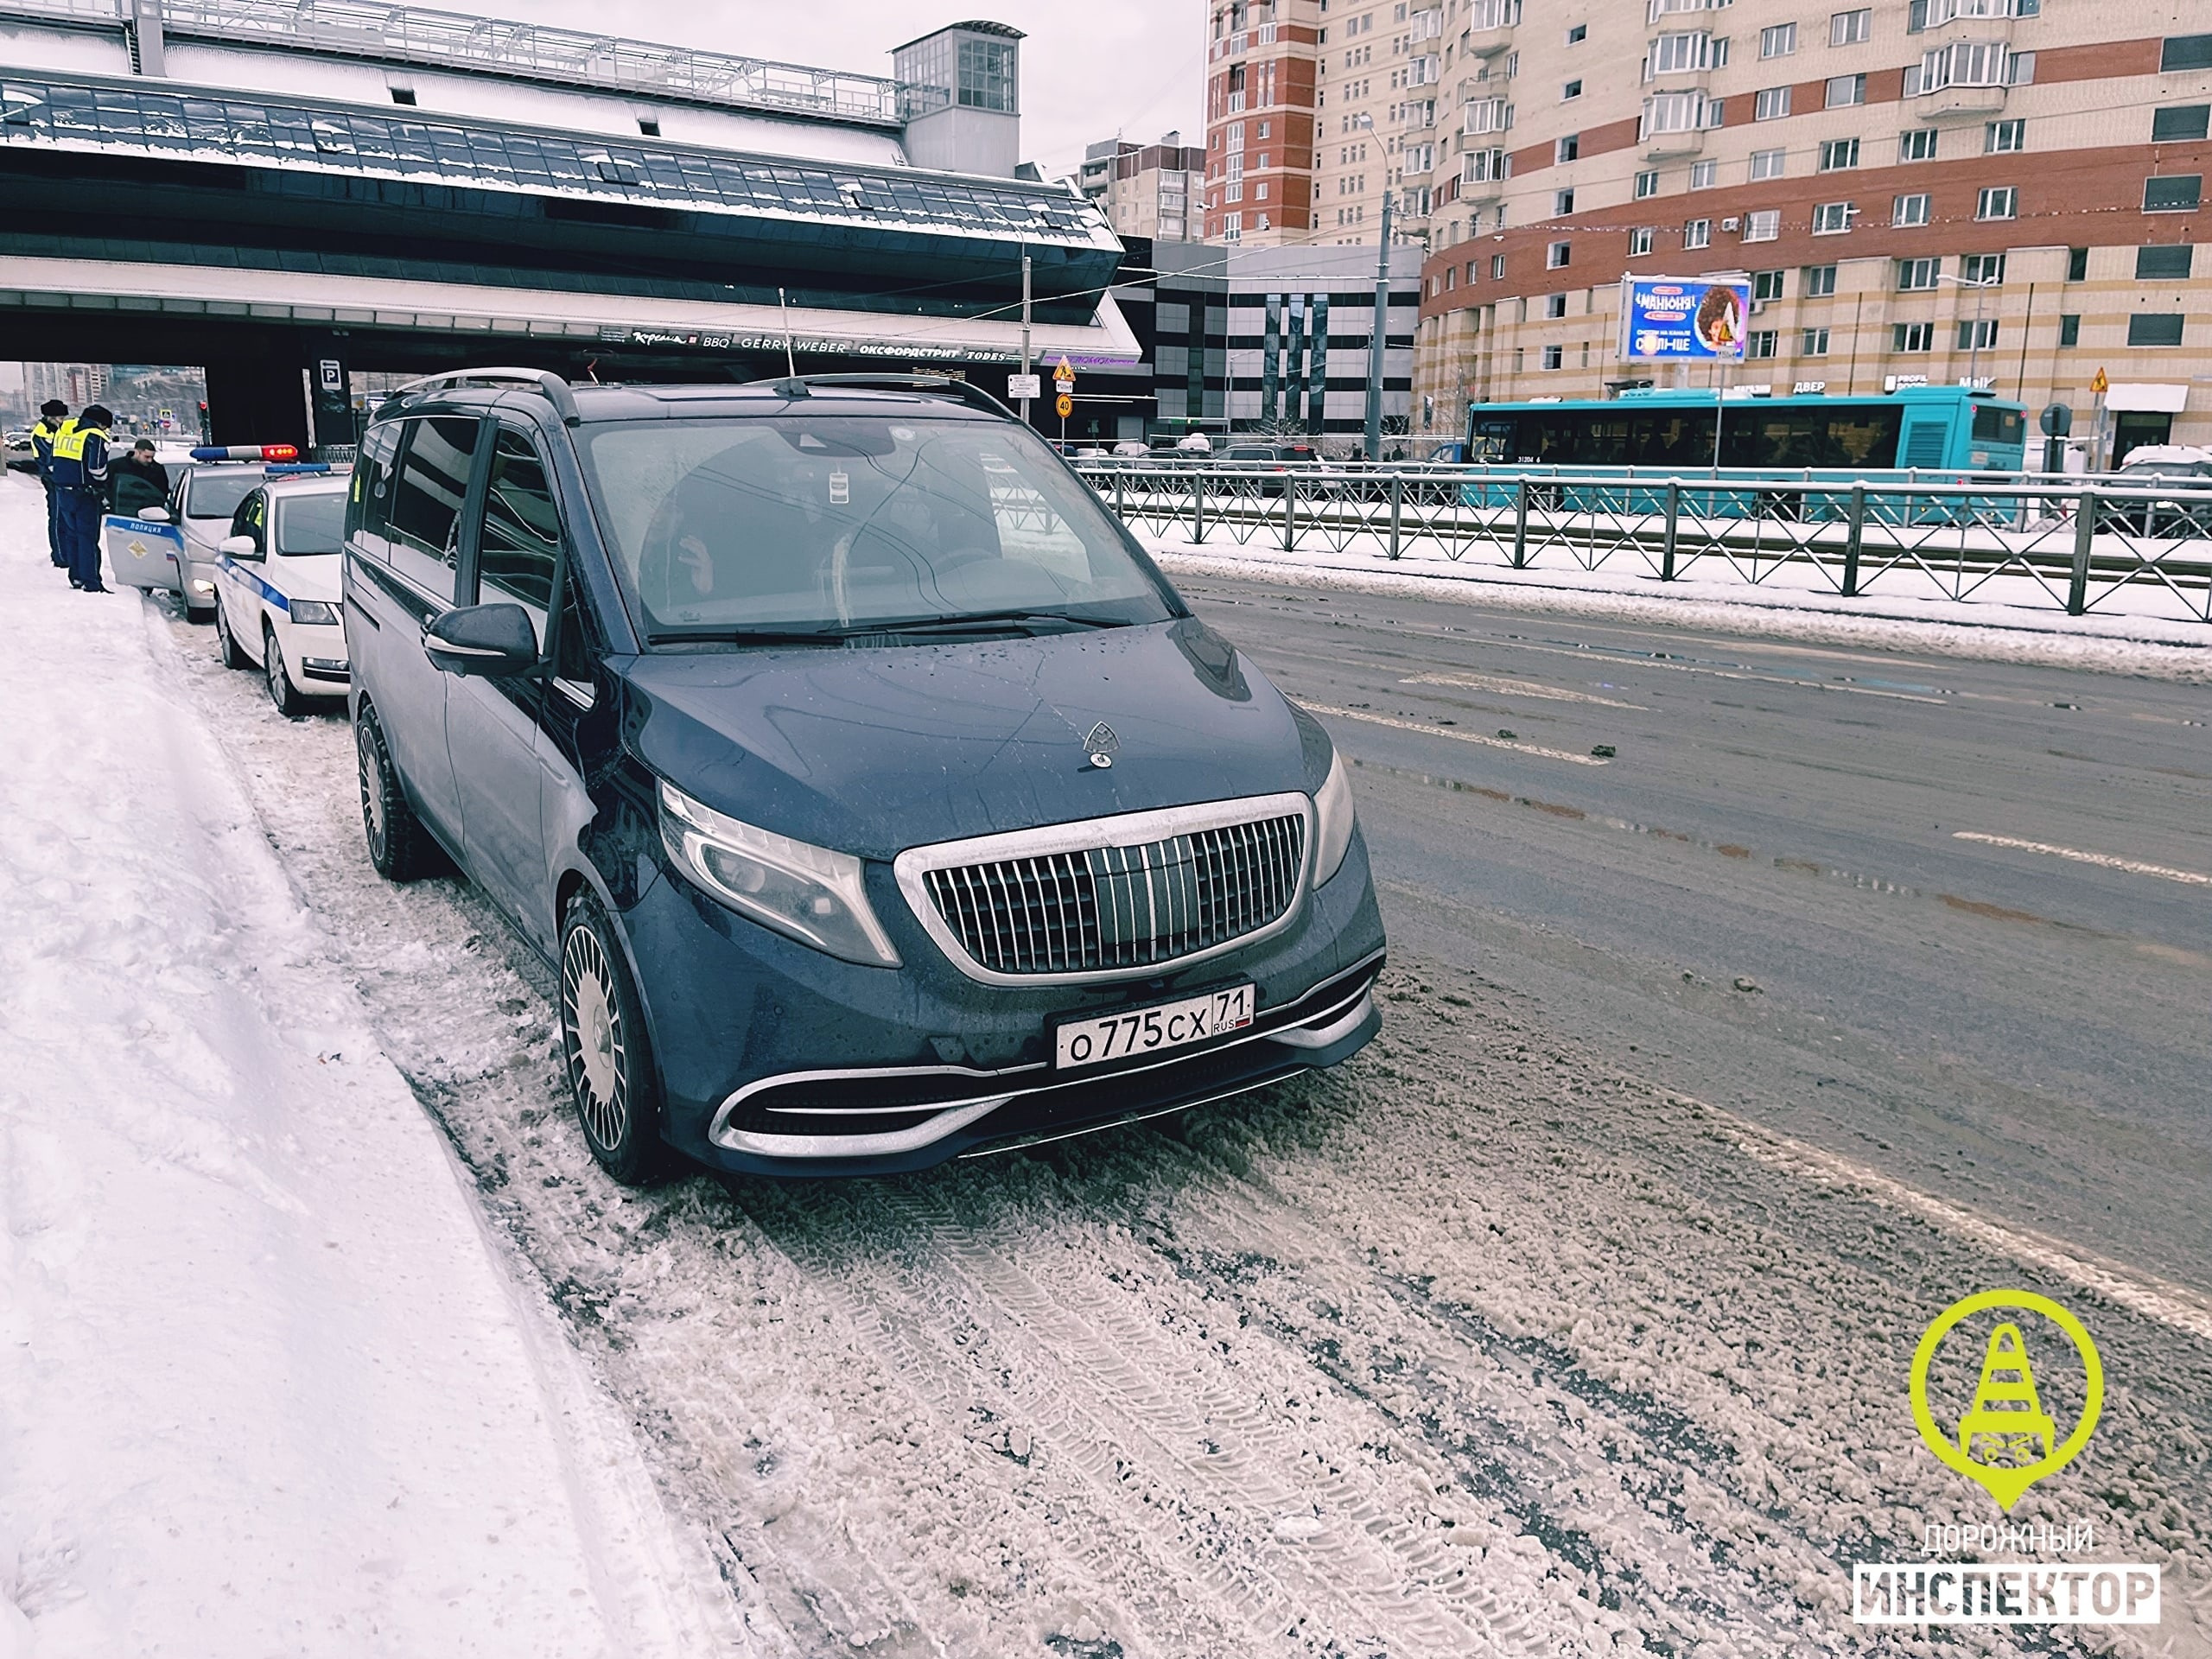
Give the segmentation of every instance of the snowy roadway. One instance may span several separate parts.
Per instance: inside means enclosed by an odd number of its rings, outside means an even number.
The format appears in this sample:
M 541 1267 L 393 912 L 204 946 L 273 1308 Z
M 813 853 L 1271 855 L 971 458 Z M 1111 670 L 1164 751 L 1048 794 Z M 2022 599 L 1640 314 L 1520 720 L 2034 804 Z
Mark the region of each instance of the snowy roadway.
M 298 1346 L 328 1345 L 345 1308 L 414 1309 L 407 1338 L 435 1344 L 484 1313 L 487 1262 L 515 1278 L 485 1349 L 408 1447 L 418 1475 L 511 1501 L 531 1490 L 537 1415 L 579 1413 L 550 1357 L 524 1366 L 533 1299 L 550 1299 L 582 1363 L 635 1427 L 675 1535 L 661 1548 L 642 1508 L 614 1510 L 607 1566 L 560 1641 L 461 1621 L 438 1642 L 308 1643 L 275 1612 L 227 1651 L 588 1652 L 626 1618 L 709 1653 L 1105 1656 L 1783 1655 L 1924 1650 L 1855 1630 L 1844 1612 L 1852 1561 L 1916 1558 L 1923 1524 L 1994 1514 L 1914 1437 L 1904 1372 L 1922 1325 L 1967 1292 L 2014 1285 L 2056 1294 L 2092 1325 L 2113 1386 L 2092 1450 L 2024 1499 L 2015 1517 L 2095 1522 L 2098 1556 L 2167 1566 L 2164 1624 L 2111 1634 L 2122 1654 L 2212 1651 L 2212 1310 L 2202 1274 L 2089 1235 L 2022 1226 L 2005 1186 L 1947 1187 L 1771 1128 L 1757 1033 L 1691 1008 L 1683 1033 L 1751 1052 L 1724 1109 L 1669 1058 L 1624 1053 L 1552 969 L 1587 950 L 1561 918 L 1531 927 L 1440 878 L 1435 865 L 1506 823 L 1422 820 L 1406 741 L 1453 753 L 1421 789 L 1552 821 L 1503 771 L 1541 758 L 1440 736 L 1441 705 L 1344 690 L 1344 667 L 1281 663 L 1293 690 L 1371 719 L 1331 717 L 1355 758 L 1396 947 L 1384 1039 L 1343 1071 L 1173 1122 L 887 1182 L 724 1187 L 699 1177 L 627 1195 L 596 1173 L 558 1102 L 547 976 L 459 882 L 385 887 L 364 858 L 343 720 L 283 721 L 252 677 L 217 667 L 209 634 L 138 600 L 48 594 L 14 486 L 0 503 L 0 584 L 18 645 L 0 674 L 6 949 L 7 1344 L 0 1357 L 0 1627 L 38 1655 L 153 1649 L 78 1634 L 144 1605 L 146 1579 L 262 1574 L 312 1510 L 269 1451 L 242 1470 L 183 1433 L 104 1437 L 93 1388 L 104 1363 L 156 1371 L 237 1322 L 225 1299 L 281 1299 L 311 1270 L 353 1275 L 291 1306 Z M 449 1143 L 499 1243 L 485 1257 L 462 1249 L 447 1172 L 395 1113 L 374 1121 L 384 1166 L 360 1168 L 364 1118 L 327 1052 L 391 1106 L 349 1018 L 363 1018 Z M 183 1273 L 138 1287 L 125 1268 L 167 1268 L 138 1210 L 184 1193 L 232 1221 L 248 1253 L 201 1296 Z M 192 974 L 234 983 L 292 1058 L 210 1077 Z M 598 1535 L 580 1507 L 543 1506 L 516 1605 L 542 1609 Z M 122 1122 L 133 1096 L 189 1098 L 204 1144 L 102 1150 L 79 1116 Z M 219 1475 L 234 1533 L 160 1541 L 144 1494 Z M 333 1503 L 314 1533 L 332 1580 L 393 1545 L 366 1503 Z M 313 1254 L 366 1236 L 449 1274 L 378 1279 Z M 1279 598 L 1243 612 L 1208 609 L 1265 660 L 1299 640 Z M 245 1185 L 243 1146 L 299 1175 L 311 1223 Z M 658 1575 L 685 1557 L 744 1637 L 677 1624 L 708 1618 Z M 162 779 L 238 807 L 124 821 Z M 2071 1651 L 2070 1637 L 1993 1632 L 1975 1652 Z M 2177 947 L 2169 964 L 2202 1010 L 2206 965 Z M 109 947 L 142 904 L 162 946 Z M 142 1031 L 131 1000 L 159 973 L 163 1024 Z M 1503 652 L 1453 671 L 1539 683 Z M 347 1476 L 358 1460 L 289 1446 L 296 1465 Z M 102 1567 L 109 1532 L 128 1536 L 137 1579 Z M 601 1434 L 599 1469 L 620 1482 L 620 1437 Z M 93 1179 L 107 1155 L 152 1192 Z M 296 1434 L 303 1403 L 266 1405 Z

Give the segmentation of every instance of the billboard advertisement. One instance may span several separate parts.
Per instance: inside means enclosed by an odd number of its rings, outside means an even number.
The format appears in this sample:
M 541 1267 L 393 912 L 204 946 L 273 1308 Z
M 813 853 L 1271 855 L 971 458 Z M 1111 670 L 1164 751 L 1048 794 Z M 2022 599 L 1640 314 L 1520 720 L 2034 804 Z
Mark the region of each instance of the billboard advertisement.
M 1743 359 L 1751 296 L 1749 278 L 1679 278 L 1629 276 L 1622 278 L 1622 356 L 1633 359 L 1736 361 Z

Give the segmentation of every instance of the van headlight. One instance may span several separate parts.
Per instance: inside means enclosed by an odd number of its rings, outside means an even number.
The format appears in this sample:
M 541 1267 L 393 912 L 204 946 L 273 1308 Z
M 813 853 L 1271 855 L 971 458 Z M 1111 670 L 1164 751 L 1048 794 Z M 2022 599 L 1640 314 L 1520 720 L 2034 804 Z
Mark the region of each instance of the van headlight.
M 767 831 L 717 812 L 662 781 L 659 789 L 661 836 L 667 854 L 689 877 L 719 901 L 752 919 L 836 957 L 868 965 L 899 967 L 901 960 L 872 912 L 865 893 L 861 860 Z
M 1355 808 L 1344 763 L 1339 753 L 1333 756 L 1327 779 L 1313 798 L 1316 808 L 1314 887 L 1323 886 L 1338 872 L 1346 854 L 1356 821 Z

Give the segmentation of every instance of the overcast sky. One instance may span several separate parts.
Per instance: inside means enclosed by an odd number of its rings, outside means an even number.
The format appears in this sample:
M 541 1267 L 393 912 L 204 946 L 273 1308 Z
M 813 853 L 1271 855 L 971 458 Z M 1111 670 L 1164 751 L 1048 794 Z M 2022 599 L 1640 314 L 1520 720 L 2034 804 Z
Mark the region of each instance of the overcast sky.
M 616 30 L 633 37 L 888 77 L 891 48 L 951 22 L 982 17 L 1021 29 L 1022 156 L 1040 163 L 1049 178 L 1074 171 L 1086 143 L 1117 136 L 1147 143 L 1178 128 L 1187 143 L 1202 143 L 1204 8 L 1192 0 L 1114 0 L 1105 4 L 1073 3 L 1071 0 L 950 0 L 950 3 L 916 5 L 910 0 L 707 0 L 678 8 L 611 8 L 601 0 L 505 0 L 480 7 L 499 16 L 592 31 Z M 479 10 L 470 0 L 439 0 L 448 10 Z

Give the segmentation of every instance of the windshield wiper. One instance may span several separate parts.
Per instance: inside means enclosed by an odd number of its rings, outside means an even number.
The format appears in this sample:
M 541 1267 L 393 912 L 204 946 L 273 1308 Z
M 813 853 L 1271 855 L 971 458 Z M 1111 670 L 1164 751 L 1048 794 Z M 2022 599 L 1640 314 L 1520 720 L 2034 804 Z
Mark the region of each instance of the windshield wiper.
M 705 629 L 654 632 L 646 636 L 649 645 L 693 644 L 785 645 L 789 644 L 840 645 L 849 637 L 849 631 L 842 629 L 777 630 L 738 628 L 734 629 Z
M 1064 624 L 1077 629 L 1100 629 L 1131 626 L 1119 620 L 1084 617 L 1065 613 L 1018 610 L 990 613 L 954 614 L 855 625 L 853 632 L 859 633 L 911 634 L 1004 629 L 1010 626 L 1034 628 L 1039 625 Z

